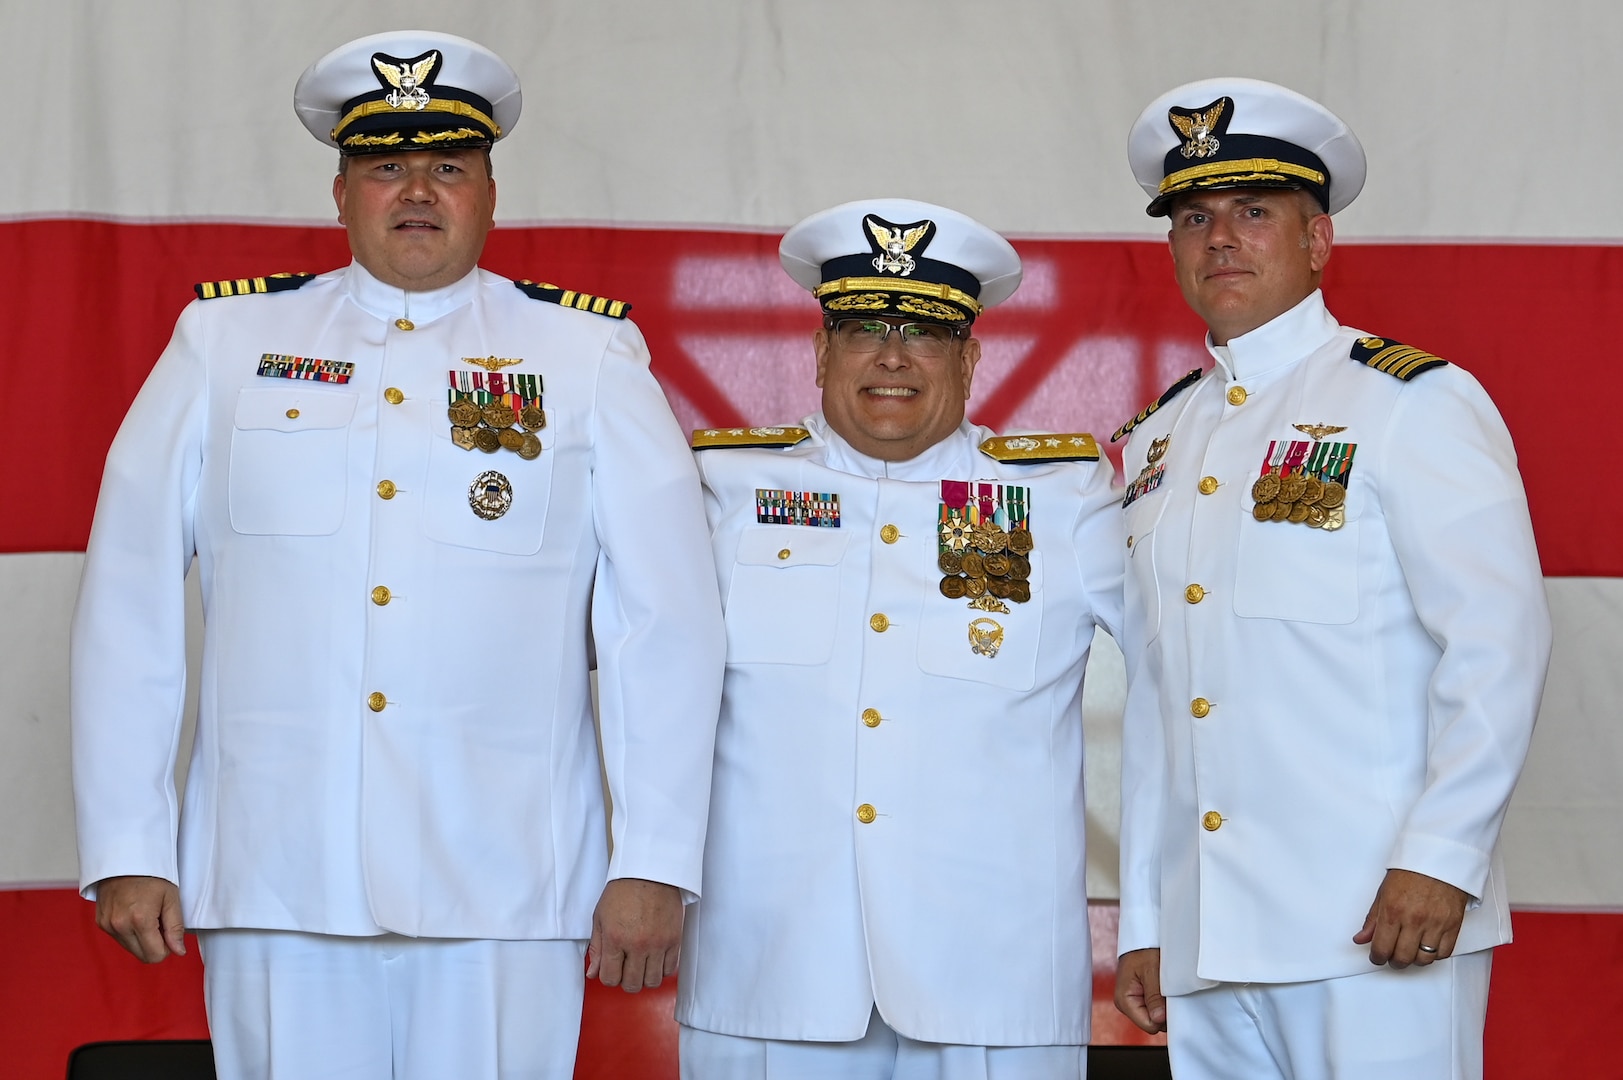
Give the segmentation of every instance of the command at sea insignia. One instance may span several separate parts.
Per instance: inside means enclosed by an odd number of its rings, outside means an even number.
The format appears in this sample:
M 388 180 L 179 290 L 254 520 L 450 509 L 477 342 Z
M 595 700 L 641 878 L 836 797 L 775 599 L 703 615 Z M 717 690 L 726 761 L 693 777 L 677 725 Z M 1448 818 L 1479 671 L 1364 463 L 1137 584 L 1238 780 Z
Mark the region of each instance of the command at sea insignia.
M 1137 415 L 1115 431 L 1111 437 L 1111 442 L 1119 441 L 1156 411 L 1174 398 L 1185 389 L 1199 380 L 1203 374 L 1203 369 L 1198 368 L 1192 370 L 1171 386 L 1158 398 Z

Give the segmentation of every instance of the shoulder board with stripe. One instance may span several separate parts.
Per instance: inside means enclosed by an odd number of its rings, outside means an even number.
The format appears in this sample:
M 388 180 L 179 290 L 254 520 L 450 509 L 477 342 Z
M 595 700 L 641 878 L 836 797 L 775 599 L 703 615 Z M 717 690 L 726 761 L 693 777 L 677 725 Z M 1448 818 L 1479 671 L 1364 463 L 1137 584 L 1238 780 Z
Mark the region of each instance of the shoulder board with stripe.
M 722 448 L 772 448 L 781 449 L 794 446 L 808 438 L 810 434 L 806 428 L 795 426 L 779 427 L 733 428 L 712 428 L 695 430 L 692 435 L 692 449 L 699 450 Z
M 1038 464 L 1063 461 L 1097 461 L 1100 457 L 1100 450 L 1093 435 L 1085 433 L 1057 433 L 993 437 L 985 440 L 978 446 L 981 452 L 992 459 L 1005 463 Z
M 193 286 L 197 296 L 204 300 L 225 297 L 282 292 L 297 289 L 314 279 L 315 274 L 306 272 L 294 273 L 281 273 L 260 277 L 240 279 L 229 279 L 199 283 Z
M 1197 368 L 1189 372 L 1165 391 L 1157 400 L 1148 406 L 1135 417 L 1117 429 L 1111 437 L 1111 443 L 1119 441 L 1161 407 L 1173 399 L 1186 388 L 1199 380 L 1203 374 L 1203 369 Z
M 519 290 L 532 299 L 553 303 L 566 307 L 619 319 L 626 318 L 632 307 L 630 303 L 567 289 L 548 283 L 539 283 L 528 280 L 520 280 L 513 283 Z
M 1449 362 L 1429 353 L 1388 339 L 1374 337 L 1362 337 L 1355 342 L 1350 353 L 1350 358 L 1371 368 L 1380 371 L 1404 381 L 1409 381 L 1424 372 L 1440 366 L 1446 366 Z

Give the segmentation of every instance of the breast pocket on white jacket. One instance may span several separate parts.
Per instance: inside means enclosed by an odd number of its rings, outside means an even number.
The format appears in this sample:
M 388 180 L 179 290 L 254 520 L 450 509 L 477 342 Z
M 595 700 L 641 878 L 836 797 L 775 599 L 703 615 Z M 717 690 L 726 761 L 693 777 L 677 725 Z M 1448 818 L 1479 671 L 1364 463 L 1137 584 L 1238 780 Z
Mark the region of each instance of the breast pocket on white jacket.
M 839 529 L 767 525 L 745 528 L 741 534 L 726 600 L 727 660 L 729 664 L 764 663 L 815 665 L 826 663 L 832 654 L 839 610 L 841 565 L 847 548 L 847 536 Z
M 1156 530 L 1166 503 L 1167 493 L 1163 489 L 1136 500 L 1123 510 L 1126 535 L 1126 617 L 1125 637 L 1131 641 L 1147 644 L 1158 638 L 1161 620 L 1161 600 L 1155 560 Z
M 928 674 L 983 683 L 1019 692 L 1034 687 L 1044 604 L 1042 552 L 1030 553 L 1029 602 L 1004 601 L 1009 612 L 987 612 L 969 607 L 965 599 L 950 600 L 940 595 L 926 598 L 921 616 L 918 652 L 919 668 Z
M 1236 616 L 1340 625 L 1354 622 L 1359 612 L 1359 512 L 1365 498 L 1357 477 L 1353 478 L 1345 501 L 1345 524 L 1330 530 L 1290 522 L 1256 521 L 1251 513 L 1251 500 L 1247 498 L 1239 528 L 1234 605 Z
M 231 439 L 227 503 L 233 530 L 248 535 L 328 535 L 337 531 L 343 520 L 346 503 L 348 427 L 355 411 L 357 396 L 345 391 L 289 386 L 243 388 L 238 395 Z
M 539 456 L 529 461 L 504 448 L 490 454 L 477 449 L 463 450 L 451 441 L 449 428 L 433 433 L 424 501 L 424 534 L 436 542 L 511 555 L 532 555 L 541 549 L 548 509 L 558 433 L 567 430 L 568 416 L 555 409 L 548 409 L 547 426 L 537 433 L 544 447 Z M 483 496 L 484 515 L 474 510 L 474 496 Z

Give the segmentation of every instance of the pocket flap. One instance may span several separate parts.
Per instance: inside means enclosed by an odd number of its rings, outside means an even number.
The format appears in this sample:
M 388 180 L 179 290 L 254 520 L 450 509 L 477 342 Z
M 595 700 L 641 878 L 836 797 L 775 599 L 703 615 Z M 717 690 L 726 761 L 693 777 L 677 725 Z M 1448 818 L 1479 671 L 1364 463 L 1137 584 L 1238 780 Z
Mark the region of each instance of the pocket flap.
M 339 428 L 347 426 L 356 408 L 357 394 L 317 390 L 313 388 L 267 387 L 244 389 L 239 393 L 233 425 L 239 430 L 273 430 L 285 432 Z
M 745 530 L 739 540 L 736 562 L 742 565 L 782 567 L 839 565 L 849 540 L 839 529 L 817 527 L 772 525 Z

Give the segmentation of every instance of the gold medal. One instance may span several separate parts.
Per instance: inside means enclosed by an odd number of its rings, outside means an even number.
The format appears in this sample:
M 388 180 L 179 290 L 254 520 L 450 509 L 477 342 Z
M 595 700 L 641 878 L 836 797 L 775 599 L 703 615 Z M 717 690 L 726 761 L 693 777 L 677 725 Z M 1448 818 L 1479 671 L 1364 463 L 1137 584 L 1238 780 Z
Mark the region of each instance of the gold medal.
M 471 451 L 476 446 L 474 429 L 470 427 L 453 426 L 451 430 L 451 437 L 453 444 L 466 451 Z
M 523 437 L 517 452 L 520 457 L 525 460 L 533 460 L 541 455 L 543 447 L 540 439 L 532 433 L 526 433 Z
M 1287 520 L 1292 523 L 1304 523 L 1310 515 L 1310 513 L 1313 508 L 1304 503 L 1297 503 L 1292 505 Z
M 1309 505 L 1316 505 L 1321 501 L 1324 493 L 1324 485 L 1317 477 L 1305 477 L 1304 490 L 1299 502 Z
M 938 558 L 938 567 L 944 574 L 955 575 L 962 570 L 962 556 L 956 551 L 948 550 L 940 554 Z
M 1304 523 L 1313 528 L 1322 528 L 1327 521 L 1328 513 L 1321 505 L 1310 505 L 1308 509 L 1308 515 Z
M 1280 490 L 1280 476 L 1276 473 L 1270 472 L 1261 476 L 1255 481 L 1251 490 L 1252 497 L 1256 503 L 1265 503 L 1274 501 Z
M 994 523 L 988 523 L 977 529 L 975 538 L 977 547 L 984 553 L 991 554 L 1001 552 L 1007 549 L 1009 541 L 1008 534 Z
M 1007 542 L 1008 550 L 1018 555 L 1027 555 L 1034 549 L 1034 541 L 1029 531 L 1023 528 L 1014 528 L 1007 533 Z
M 1323 494 L 1319 503 L 1328 511 L 1342 506 L 1346 497 L 1346 488 L 1336 480 L 1324 481 Z
M 966 593 L 965 579 L 955 575 L 950 575 L 942 578 L 939 588 L 942 595 L 951 600 L 963 598 Z
M 985 576 L 985 566 L 983 556 L 976 551 L 969 551 L 962 556 L 961 571 L 970 578 L 980 578 Z
M 1012 564 L 1011 557 L 1003 553 L 994 553 L 986 556 L 984 560 L 985 571 L 989 577 L 1004 577 L 1009 574 Z
M 512 426 L 515 421 L 515 415 L 513 409 L 507 404 L 500 400 L 495 400 L 484 406 L 480 412 L 484 423 L 494 429 L 504 429 Z
M 544 410 L 538 405 L 532 404 L 524 408 L 520 414 L 520 423 L 529 431 L 538 431 L 546 427 L 546 418 Z
M 1025 603 L 1031 600 L 1031 592 L 1029 582 L 1024 580 L 1010 582 L 1009 599 L 1016 603 Z
M 1301 499 L 1306 488 L 1305 478 L 1297 473 L 1281 478 L 1279 485 L 1279 493 L 1278 497 L 1280 501 L 1294 503 Z
M 1254 504 L 1253 511 L 1254 519 L 1260 522 L 1271 520 L 1274 511 L 1278 504 L 1272 501 L 1260 501 Z
M 494 453 L 502 446 L 495 432 L 485 427 L 477 428 L 473 433 L 476 447 L 486 453 Z
M 1326 520 L 1322 528 L 1326 531 L 1336 531 L 1345 525 L 1345 512 L 1343 508 L 1338 507 L 1327 511 Z
M 964 579 L 965 583 L 965 595 L 972 598 L 978 598 L 987 594 L 987 578 L 977 576 Z
M 1275 522 L 1281 522 L 1286 521 L 1289 517 L 1293 504 L 1281 501 L 1275 503 L 1271 518 Z
M 1029 579 L 1031 570 L 1030 561 L 1022 556 L 1016 555 L 1010 557 L 1011 564 L 1007 576 L 1014 581 L 1025 581 Z
M 477 426 L 482 418 L 479 406 L 467 398 L 460 398 L 448 408 L 448 416 L 454 426 L 470 428 Z
M 497 434 L 498 441 L 503 448 L 517 453 L 523 445 L 526 436 L 513 428 L 509 427 L 500 430 Z
M 1005 579 L 993 578 L 987 581 L 987 592 L 996 599 L 1009 599 L 1012 594 L 1012 583 Z

